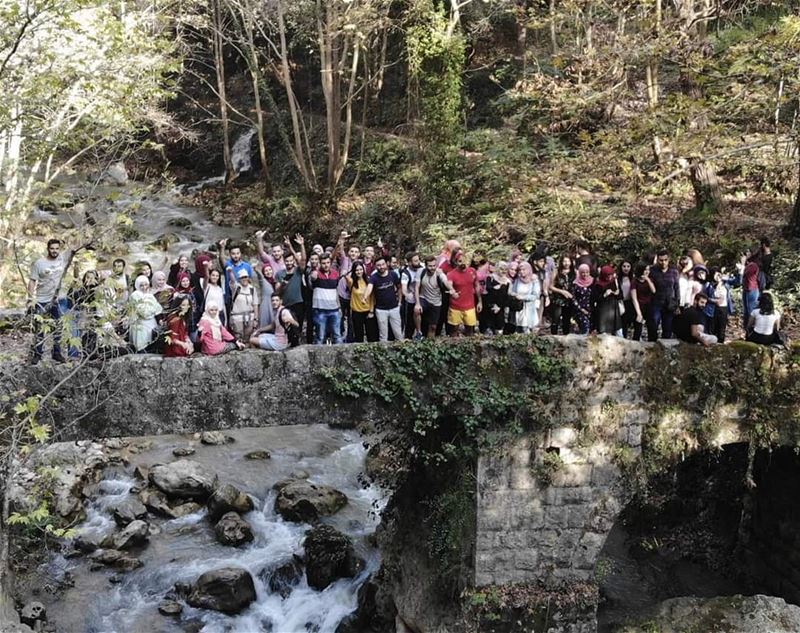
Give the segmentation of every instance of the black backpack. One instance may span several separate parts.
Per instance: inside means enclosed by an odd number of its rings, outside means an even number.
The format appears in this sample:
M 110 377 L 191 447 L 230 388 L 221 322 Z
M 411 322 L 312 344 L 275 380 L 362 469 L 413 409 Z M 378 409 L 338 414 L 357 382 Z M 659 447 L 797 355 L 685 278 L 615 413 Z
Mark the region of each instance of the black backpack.
M 436 276 L 437 284 L 443 297 L 449 292 L 447 287 L 441 278 L 439 274 L 440 270 L 438 268 L 434 273 L 430 273 L 427 267 L 424 267 L 420 275 L 418 280 L 420 284 L 425 277 L 432 274 Z

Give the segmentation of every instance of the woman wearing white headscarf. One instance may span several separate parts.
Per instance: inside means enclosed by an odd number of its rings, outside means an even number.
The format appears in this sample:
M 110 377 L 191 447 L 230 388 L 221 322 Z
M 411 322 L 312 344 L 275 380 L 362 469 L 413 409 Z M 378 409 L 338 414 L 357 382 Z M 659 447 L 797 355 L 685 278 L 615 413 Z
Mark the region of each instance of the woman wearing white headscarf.
M 153 333 L 157 327 L 156 316 L 162 313 L 162 307 L 150 291 L 150 282 L 146 276 L 142 275 L 136 278 L 134 286 L 135 290 L 130 296 L 128 306 L 129 330 L 129 337 L 131 345 L 136 352 L 143 352 L 152 341 Z
M 522 309 L 516 313 L 516 322 L 517 332 L 528 333 L 535 331 L 539 324 L 539 304 L 541 293 L 541 283 L 539 277 L 535 274 L 531 265 L 527 262 L 519 263 L 518 275 L 509 292 L 509 296 L 518 300 L 522 303 Z
M 225 353 L 234 349 L 243 349 L 244 345 L 231 334 L 222 323 L 219 317 L 221 307 L 215 301 L 208 301 L 203 315 L 198 324 L 198 339 L 200 346 L 200 350 L 203 354 L 214 355 Z

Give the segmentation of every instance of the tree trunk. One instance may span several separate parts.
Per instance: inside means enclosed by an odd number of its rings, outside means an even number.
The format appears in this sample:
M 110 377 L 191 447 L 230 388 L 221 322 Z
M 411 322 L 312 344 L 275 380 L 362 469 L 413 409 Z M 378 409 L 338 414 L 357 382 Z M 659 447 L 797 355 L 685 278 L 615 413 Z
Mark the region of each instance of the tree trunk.
M 259 149 L 259 154 L 262 170 L 265 197 L 269 199 L 273 197 L 274 191 L 269 171 L 269 167 L 265 133 L 264 115 L 261 98 L 260 85 L 260 75 L 257 52 L 253 38 L 252 24 L 247 24 L 247 35 L 251 58 L 250 63 L 250 71 L 251 79 L 254 91 L 254 103 L 256 112 L 257 124 L 257 134 Z
M 552 55 L 556 55 L 558 51 L 558 45 L 556 23 L 556 19 L 555 0 L 549 0 L 549 27 L 551 51 Z
M 789 236 L 795 238 L 800 238 L 800 162 L 798 162 L 798 188 L 796 194 L 792 213 L 788 227 Z
M 707 163 L 698 159 L 691 159 L 689 173 L 690 179 L 693 187 L 695 198 L 696 210 L 703 214 L 713 214 L 723 209 L 724 205 L 717 175 L 711 166 Z
M 220 0 L 214 0 L 214 27 L 213 38 L 214 60 L 219 100 L 221 121 L 223 134 L 223 158 L 226 182 L 232 181 L 236 176 L 232 162 L 227 99 L 222 36 L 223 30 L 222 11 L 220 5 Z
M 292 157 L 302 177 L 308 191 L 313 192 L 317 190 L 316 174 L 310 153 L 307 155 L 304 149 L 304 128 L 302 116 L 293 88 L 293 82 L 289 62 L 289 55 L 286 37 L 286 29 L 283 12 L 282 0 L 277 0 L 276 5 L 280 48 L 281 76 L 287 98 L 293 130 L 293 146 Z

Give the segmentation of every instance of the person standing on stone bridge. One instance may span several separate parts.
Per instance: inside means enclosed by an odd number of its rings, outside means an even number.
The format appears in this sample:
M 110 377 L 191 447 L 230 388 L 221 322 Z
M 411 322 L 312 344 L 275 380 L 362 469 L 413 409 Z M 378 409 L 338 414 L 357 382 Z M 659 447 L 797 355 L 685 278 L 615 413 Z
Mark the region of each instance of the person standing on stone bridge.
M 31 267 L 27 288 L 28 298 L 28 310 L 34 317 L 34 340 L 31 363 L 36 364 L 42 359 L 44 347 L 44 320 L 48 318 L 52 320 L 51 327 L 53 334 L 52 359 L 57 362 L 65 362 L 61 347 L 61 328 L 60 321 L 67 311 L 65 292 L 66 288 L 62 288 L 62 279 L 72 257 L 72 250 L 62 250 L 62 241 L 56 238 L 48 239 L 46 256 L 36 260 Z

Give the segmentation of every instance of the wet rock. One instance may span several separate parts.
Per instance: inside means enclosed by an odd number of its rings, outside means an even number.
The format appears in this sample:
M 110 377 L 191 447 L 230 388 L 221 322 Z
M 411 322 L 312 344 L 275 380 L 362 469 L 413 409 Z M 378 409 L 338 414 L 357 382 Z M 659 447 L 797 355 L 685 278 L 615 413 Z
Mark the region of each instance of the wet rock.
M 146 489 L 139 493 L 139 498 L 149 512 L 155 515 L 168 518 L 175 518 L 174 510 L 169 505 L 165 496 L 160 491 L 148 489 Z
M 351 539 L 334 528 L 327 525 L 318 525 L 307 532 L 303 545 L 306 553 L 306 575 L 309 586 L 322 590 L 336 580 L 340 578 L 353 578 L 364 564 L 355 555 Z
M 215 480 L 198 462 L 186 459 L 182 459 L 168 464 L 159 464 L 152 467 L 149 474 L 149 481 L 170 498 L 178 498 L 205 501 L 211 494 L 214 488 Z
M 287 520 L 297 522 L 313 522 L 324 516 L 333 515 L 347 504 L 347 497 L 341 492 L 329 486 L 314 484 L 305 480 L 294 480 L 281 487 L 275 503 L 275 510 Z
M 102 172 L 101 177 L 102 180 L 107 183 L 120 186 L 124 185 L 128 182 L 129 178 L 124 162 L 118 161 L 110 165 Z
M 181 217 L 175 217 L 177 218 L 172 218 L 168 221 L 168 225 L 184 229 L 188 228 L 192 226 L 192 222 L 189 218 Z
M 147 522 L 140 520 L 134 520 L 112 537 L 112 542 L 114 549 L 121 550 L 129 549 L 146 543 L 149 538 L 149 526 Z
M 101 549 L 88 556 L 98 566 L 110 567 L 120 571 L 130 571 L 142 567 L 143 563 L 138 559 L 124 552 L 113 549 Z
M 236 512 L 241 514 L 249 512 L 253 510 L 254 506 L 252 499 L 247 495 L 231 484 L 223 484 L 214 490 L 207 503 L 210 520 L 215 521 L 224 515 L 230 512 Z
M 111 450 L 119 450 L 128 446 L 129 442 L 124 440 L 120 438 L 109 438 L 104 441 L 105 447 Z
M 99 543 L 96 537 L 80 534 L 73 539 L 72 544 L 73 546 L 78 552 L 86 554 L 94 551 L 99 547 Z
M 357 610 L 348 616 L 342 623 L 344 627 L 341 631 L 337 628 L 336 633 L 357 632 L 368 630 L 392 630 L 397 612 L 393 599 L 371 576 L 368 581 L 362 584 L 358 591 L 357 598 Z
M 183 457 L 190 456 L 196 453 L 196 449 L 191 446 L 186 446 L 182 447 L 177 447 L 172 450 L 172 454 L 177 457 Z
M 46 608 L 41 602 L 33 601 L 26 604 L 20 612 L 20 621 L 24 624 L 32 627 L 36 626 L 37 622 L 43 622 L 47 620 Z
M 230 615 L 239 613 L 253 602 L 256 598 L 255 586 L 251 574 L 245 569 L 234 567 L 226 567 L 204 573 L 197 580 L 187 598 L 188 604 L 194 607 L 216 610 Z
M 271 570 L 265 570 L 258 575 L 267 583 L 271 592 L 279 595 L 283 598 L 288 597 L 292 590 L 301 580 L 303 573 L 302 559 L 294 554 L 291 560 Z
M 221 445 L 234 442 L 234 438 L 226 435 L 219 431 L 208 431 L 201 433 L 200 438 L 201 443 L 208 445 Z
M 271 455 L 269 451 L 265 450 L 255 450 L 249 452 L 244 455 L 245 459 L 252 460 L 263 460 L 270 459 Z
M 800 607 L 788 604 L 781 598 L 758 595 L 746 597 L 737 595 L 711 598 L 678 598 L 667 600 L 661 603 L 655 616 L 649 620 L 646 626 L 626 626 L 621 629 L 621 633 L 645 633 L 645 631 L 657 630 L 661 633 L 692 633 L 696 631 L 723 631 L 727 633 L 795 633 L 800 630 Z
M 341 620 L 334 633 L 360 633 L 362 629 L 359 624 L 357 613 L 351 613 Z
M 203 506 L 195 502 L 188 502 L 172 507 L 172 511 L 175 518 L 180 518 L 188 515 L 193 514 L 201 510 Z
M 377 442 L 371 446 L 367 453 L 365 464 L 365 470 L 368 476 L 377 479 L 389 478 L 397 472 L 398 464 L 398 457 L 392 455 L 389 447 Z
M 254 537 L 252 529 L 248 522 L 243 519 L 235 512 L 227 512 L 217 523 L 214 529 L 217 539 L 221 544 L 236 547 L 253 541 Z
M 143 503 L 136 497 L 128 497 L 113 506 L 111 513 L 114 520 L 118 526 L 123 527 L 136 520 L 146 518 L 147 514 L 147 510 Z
M 137 465 L 134 469 L 134 477 L 140 480 L 144 481 L 148 481 L 149 475 L 149 470 L 147 466 Z
M 159 604 L 158 608 L 158 612 L 165 616 L 177 616 L 181 614 L 183 610 L 183 606 L 179 602 L 172 600 L 164 600 Z

